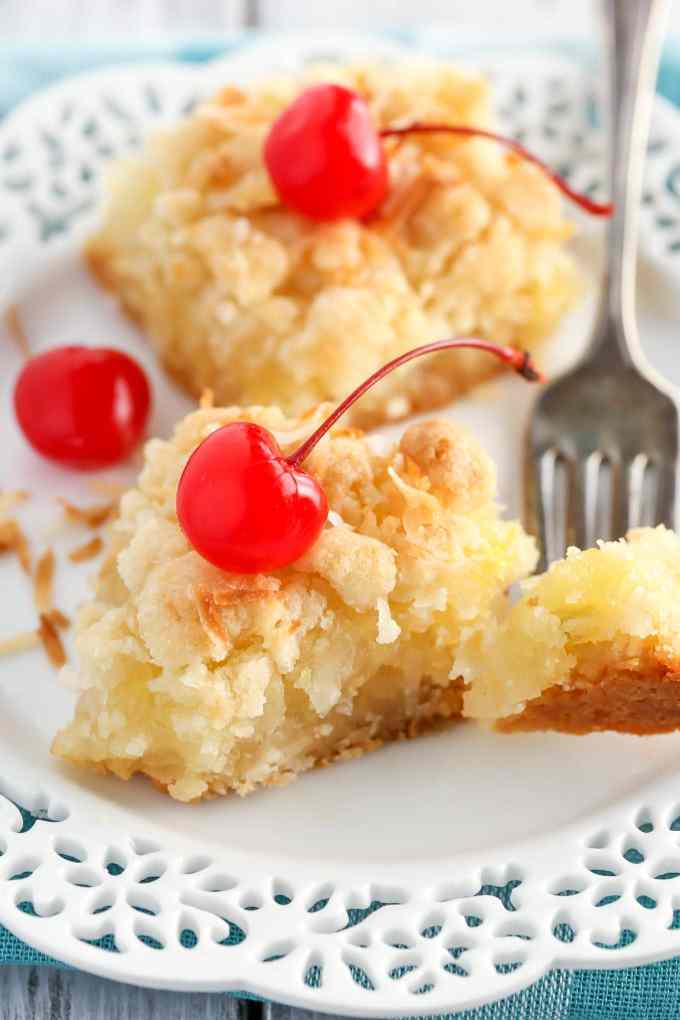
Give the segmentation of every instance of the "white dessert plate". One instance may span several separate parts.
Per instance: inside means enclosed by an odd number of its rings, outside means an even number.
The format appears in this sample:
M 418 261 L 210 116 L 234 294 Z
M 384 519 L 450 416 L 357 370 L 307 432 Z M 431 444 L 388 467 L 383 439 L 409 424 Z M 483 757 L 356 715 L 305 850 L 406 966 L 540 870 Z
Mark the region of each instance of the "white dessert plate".
M 61 688 L 40 650 L 0 662 L 0 922 L 31 945 L 78 968 L 125 981 L 184 990 L 241 990 L 314 1010 L 377 1017 L 446 1013 L 503 997 L 529 984 L 551 967 L 615 967 L 648 962 L 680 953 L 680 734 L 643 739 L 623 736 L 495 735 L 470 726 L 387 748 L 360 760 L 307 775 L 289 787 L 190 806 L 172 802 L 143 781 L 125 783 L 64 768 L 49 756 L 51 736 L 72 710 L 73 693 Z M 361 52 L 401 58 L 404 49 L 375 38 L 281 36 L 246 44 L 224 60 L 199 68 L 178 65 L 134 66 L 75 77 L 24 103 L 0 128 L 0 244 L 2 305 L 16 304 L 34 350 L 67 342 L 112 344 L 134 352 L 153 380 L 156 398 L 152 429 L 163 434 L 190 404 L 159 371 L 143 339 L 90 280 L 80 261 L 80 243 L 92 225 L 103 166 L 161 120 L 174 118 L 217 83 L 319 58 L 336 59 Z M 554 165 L 569 168 L 578 187 L 597 183 L 601 170 L 601 139 L 594 125 L 591 85 L 582 69 L 566 60 L 521 57 L 493 61 L 502 121 Z M 658 100 L 646 185 L 639 302 L 642 336 L 656 365 L 679 382 L 678 351 L 680 266 L 680 116 Z M 21 359 L 7 334 L 0 341 L 0 486 L 29 489 L 33 499 L 20 512 L 37 551 L 51 544 L 58 554 L 57 605 L 69 614 L 85 596 L 92 562 L 75 568 L 66 553 L 92 534 L 60 524 L 59 495 L 80 503 L 103 501 L 89 479 L 52 468 L 32 454 L 16 431 L 10 389 Z M 449 412 L 472 426 L 499 462 L 501 493 L 510 513 L 518 512 L 519 442 L 532 394 L 518 379 L 505 378 Z M 592 317 L 601 232 L 586 221 L 576 248 L 586 281 L 587 297 L 544 352 L 550 372 L 574 358 Z M 30 586 L 11 556 L 0 563 L 0 639 L 35 625 Z M 128 483 L 137 469 L 134 464 L 109 476 Z

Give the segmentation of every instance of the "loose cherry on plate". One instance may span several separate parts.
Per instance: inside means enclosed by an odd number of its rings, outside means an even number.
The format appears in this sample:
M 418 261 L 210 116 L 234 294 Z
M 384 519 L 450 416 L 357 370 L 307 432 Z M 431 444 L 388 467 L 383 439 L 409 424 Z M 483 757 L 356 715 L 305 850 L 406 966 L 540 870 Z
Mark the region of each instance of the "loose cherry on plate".
M 28 359 L 15 384 L 14 401 L 17 420 L 27 440 L 42 455 L 64 466 L 86 470 L 109 466 L 126 458 L 142 438 L 150 409 L 150 389 L 145 373 L 131 357 L 118 350 L 80 346 L 66 346 L 50 350 Z
M 529 381 L 544 381 L 527 353 L 476 339 L 448 340 L 434 342 L 404 353 L 380 368 L 350 394 L 295 452 L 285 457 L 272 434 L 257 424 L 240 421 L 219 428 L 200 444 L 188 460 L 179 482 L 176 503 L 178 519 L 190 543 L 201 556 L 221 569 L 238 573 L 256 573 L 285 567 L 303 555 L 318 538 L 328 514 L 327 498 L 317 481 L 299 467 L 316 444 L 359 397 L 391 371 L 421 355 L 456 348 L 473 348 L 493 354 Z
M 387 159 L 382 140 L 389 137 L 402 137 L 414 134 L 448 134 L 466 137 L 481 137 L 495 141 L 541 169 L 566 196 L 592 215 L 609 216 L 613 210 L 611 203 L 599 203 L 576 191 L 556 172 L 516 141 L 488 130 L 467 125 L 419 122 L 378 130 L 373 120 L 367 103 L 357 92 L 335 84 L 319 84 L 306 89 L 274 122 L 265 141 L 264 159 L 273 184 L 282 202 L 292 209 L 316 221 L 329 221 L 344 217 L 362 218 L 375 211 L 385 197 L 388 187 Z

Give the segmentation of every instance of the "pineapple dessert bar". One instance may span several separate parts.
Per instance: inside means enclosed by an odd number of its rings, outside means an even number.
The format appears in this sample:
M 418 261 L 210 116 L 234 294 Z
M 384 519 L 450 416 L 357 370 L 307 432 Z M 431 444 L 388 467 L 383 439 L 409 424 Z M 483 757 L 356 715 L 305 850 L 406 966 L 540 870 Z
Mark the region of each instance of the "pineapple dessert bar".
M 275 408 L 204 407 L 178 423 L 172 439 L 149 441 L 138 485 L 123 496 L 93 600 L 81 610 L 77 626 L 78 668 L 64 679 L 79 692 L 73 720 L 54 739 L 53 753 L 71 762 L 127 778 L 142 772 L 173 797 L 185 802 L 232 791 L 245 795 L 263 784 L 283 784 L 310 768 L 363 754 L 385 741 L 411 736 L 461 715 L 464 684 L 451 665 L 464 632 L 491 625 L 492 612 L 508 585 L 530 573 L 536 561 L 535 545 L 516 522 L 502 521 L 495 500 L 495 472 L 489 458 L 467 432 L 446 419 L 409 425 L 398 444 L 381 452 L 356 429 L 335 427 L 306 457 L 306 476 L 296 476 L 294 498 L 326 499 L 329 512 L 309 550 L 288 565 L 252 572 L 222 570 L 195 551 L 177 519 L 177 493 L 188 477 L 187 460 L 196 449 L 232 437 L 232 470 L 245 449 L 250 460 L 239 484 L 264 470 L 280 481 L 279 462 L 267 457 L 264 435 L 274 438 L 284 455 L 308 436 L 323 416 L 323 408 L 296 419 Z M 254 491 L 253 528 L 277 514 L 275 489 Z M 251 550 L 254 557 L 266 555 L 260 542 Z M 231 434 L 223 427 L 239 422 Z M 295 542 L 294 528 L 284 538 Z
M 579 734 L 608 730 L 639 734 L 666 732 L 680 728 L 680 537 L 661 526 L 630 531 L 625 540 L 604 543 L 583 552 L 573 547 L 564 560 L 553 563 L 546 573 L 525 582 L 523 598 L 477 631 L 457 657 L 456 668 L 469 684 L 464 699 L 465 715 L 491 723 L 501 730 L 558 730 Z
M 336 401 L 385 361 L 435 336 L 472 335 L 533 350 L 553 329 L 578 292 L 577 274 L 564 244 L 572 233 L 557 186 L 541 168 L 496 141 L 449 131 L 447 125 L 473 134 L 493 127 L 489 84 L 481 77 L 440 63 L 324 67 L 242 88 L 226 87 L 174 128 L 151 137 L 140 154 L 113 167 L 99 229 L 88 242 L 85 255 L 95 275 L 146 333 L 168 371 L 195 396 L 210 386 L 220 404 L 278 405 L 292 418 L 321 401 Z M 499 369 L 475 350 L 460 357 L 447 354 L 399 370 L 351 411 L 347 423 L 367 427 L 445 404 Z M 356 151 L 347 151 L 346 138 L 356 139 Z

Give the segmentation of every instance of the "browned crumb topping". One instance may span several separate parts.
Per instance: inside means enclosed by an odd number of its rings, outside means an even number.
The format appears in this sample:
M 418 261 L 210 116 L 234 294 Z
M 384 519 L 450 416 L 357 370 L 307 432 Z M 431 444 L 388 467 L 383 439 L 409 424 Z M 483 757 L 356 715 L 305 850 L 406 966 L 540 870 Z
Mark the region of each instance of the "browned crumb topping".
M 84 562 L 97 556 L 101 551 L 103 547 L 103 541 L 99 536 L 95 536 L 91 540 L 76 547 L 69 553 L 69 560 L 74 563 Z

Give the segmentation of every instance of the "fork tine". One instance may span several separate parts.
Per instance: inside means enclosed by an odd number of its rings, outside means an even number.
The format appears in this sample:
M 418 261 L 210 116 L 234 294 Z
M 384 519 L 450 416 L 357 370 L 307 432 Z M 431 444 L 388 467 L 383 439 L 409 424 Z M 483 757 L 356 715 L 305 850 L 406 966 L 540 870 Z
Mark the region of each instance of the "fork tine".
M 677 473 L 677 466 L 674 462 L 666 460 L 658 465 L 657 494 L 654 523 L 663 524 L 670 528 L 675 528 L 676 477 Z
M 614 538 L 624 537 L 626 531 L 632 528 L 641 526 L 645 521 L 646 508 L 649 502 L 648 497 L 651 489 L 656 487 L 654 479 L 652 475 L 649 457 L 642 452 L 633 457 L 631 461 L 624 465 L 625 473 L 627 504 L 627 518 L 622 517 L 615 521 L 615 526 Z
M 554 542 L 552 524 L 552 515 L 550 511 L 554 509 L 555 485 L 555 472 L 557 452 L 554 448 L 536 449 L 526 460 L 527 469 L 525 483 L 525 517 L 527 530 L 537 537 L 540 552 L 540 556 L 536 570 L 541 571 L 545 570 L 550 560 Z
M 611 459 L 611 531 L 607 538 L 614 540 L 624 536 L 632 523 L 631 502 L 631 465 L 623 461 Z
M 569 460 L 565 464 L 567 484 L 565 542 L 566 546 L 576 545 L 583 548 L 588 542 L 588 513 L 587 500 L 590 489 L 589 466 L 590 458 L 575 461 Z

